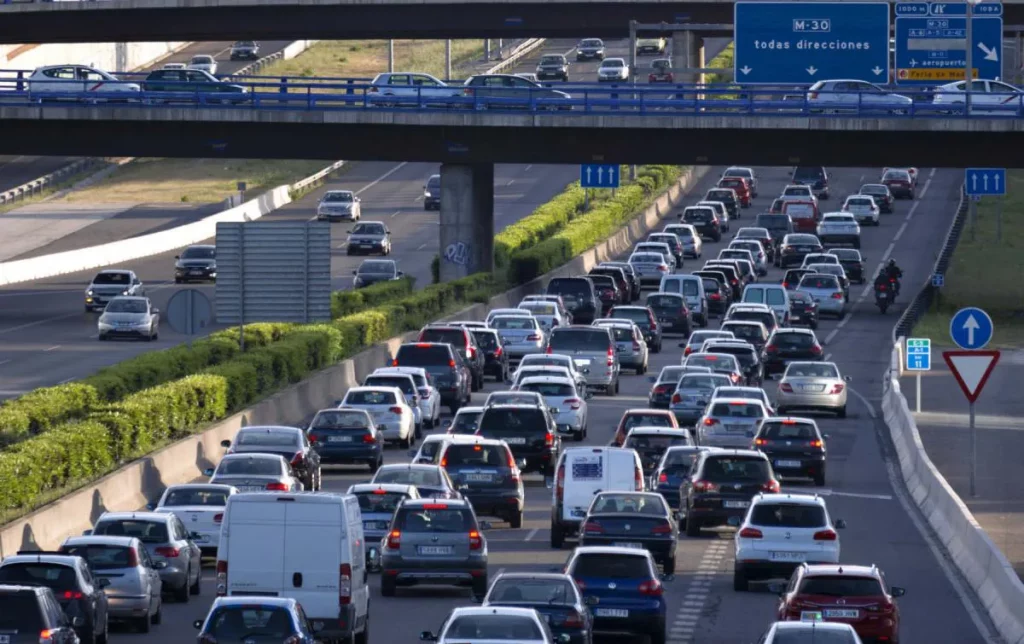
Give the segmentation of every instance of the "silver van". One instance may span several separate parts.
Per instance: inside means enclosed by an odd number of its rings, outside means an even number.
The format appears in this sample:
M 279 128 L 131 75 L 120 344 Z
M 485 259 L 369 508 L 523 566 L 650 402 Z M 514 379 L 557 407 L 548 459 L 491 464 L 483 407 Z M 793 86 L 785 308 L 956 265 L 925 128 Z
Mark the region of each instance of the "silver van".
M 664 275 L 657 290 L 660 292 L 681 294 L 684 298 L 693 320 L 702 327 L 707 327 L 709 316 L 707 298 L 702 279 L 699 275 L 685 274 Z
M 553 329 L 549 339 L 548 352 L 571 356 L 576 361 L 590 361 L 586 366 L 589 370 L 585 373 L 588 388 L 603 388 L 608 395 L 616 395 L 619 390 L 620 365 L 612 332 L 609 328 L 574 325 Z
M 789 326 L 790 306 L 789 294 L 784 286 L 771 284 L 750 284 L 745 287 L 742 297 L 742 304 L 765 304 L 774 311 L 781 326 Z

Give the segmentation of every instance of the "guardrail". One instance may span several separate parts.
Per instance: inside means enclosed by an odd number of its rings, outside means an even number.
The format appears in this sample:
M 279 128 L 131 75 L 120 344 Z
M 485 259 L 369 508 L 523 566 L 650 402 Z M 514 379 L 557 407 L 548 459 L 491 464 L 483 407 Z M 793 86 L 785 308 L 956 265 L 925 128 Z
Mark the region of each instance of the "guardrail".
M 5 205 L 37 195 L 46 189 L 60 183 L 70 177 L 83 171 L 104 164 L 103 160 L 90 158 L 73 162 L 53 172 L 4 192 L 0 193 L 0 205 Z

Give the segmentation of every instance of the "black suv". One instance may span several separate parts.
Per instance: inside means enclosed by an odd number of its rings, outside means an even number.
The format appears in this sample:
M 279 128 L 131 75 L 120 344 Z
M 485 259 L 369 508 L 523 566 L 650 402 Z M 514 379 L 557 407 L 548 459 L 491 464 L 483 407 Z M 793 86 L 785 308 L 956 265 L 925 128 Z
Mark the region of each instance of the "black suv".
M 485 357 L 484 374 L 494 377 L 496 382 L 502 383 L 509 379 L 510 373 L 509 358 L 503 346 L 498 332 L 493 329 L 472 328 L 468 329 Z
M 815 421 L 804 418 L 770 418 L 763 421 L 753 441 L 754 448 L 766 454 L 776 467 L 786 477 L 806 477 L 812 479 L 815 485 L 820 487 L 825 485 L 827 453 L 825 443 L 826 435 L 821 434 Z
M 486 356 L 477 344 L 473 335 L 467 328 L 461 326 L 429 325 L 422 329 L 418 338 L 418 342 L 441 343 L 448 343 L 461 354 L 472 375 L 471 384 L 472 391 L 478 391 L 483 387 L 486 361 Z
M 568 82 L 569 78 L 569 73 L 568 71 L 569 63 L 563 54 L 545 54 L 540 59 L 535 72 L 538 80 L 543 80 L 554 79 Z
M 549 295 L 561 295 L 567 310 L 573 315 L 573 323 L 579 325 L 589 325 L 597 318 L 600 308 L 599 300 L 593 283 L 585 277 L 570 277 L 566 278 L 554 278 L 549 281 L 545 291 Z
M 859 250 L 855 249 L 841 248 L 829 249 L 829 253 L 836 256 L 839 260 L 841 266 L 843 267 L 850 282 L 854 282 L 858 284 L 864 284 L 866 281 L 865 268 L 863 258 Z
M 458 486 L 464 498 L 470 501 L 477 516 L 492 516 L 507 521 L 513 529 L 522 527 L 523 515 L 525 504 L 525 493 L 520 472 L 510 447 L 500 440 L 478 438 L 472 443 L 445 443 L 440 456 L 440 464 L 448 473 L 454 484 Z
M 615 305 L 622 303 L 623 298 L 614 278 L 607 275 L 599 274 L 588 275 L 588 279 L 593 283 L 601 303 L 602 316 Z
M 38 644 L 41 640 L 53 644 L 78 644 L 79 640 L 75 634 L 73 622 L 64 613 L 50 588 L 32 585 L 0 585 L 0 634 L 10 644 Z M 49 640 L 43 640 L 41 633 L 48 633 Z
M 633 266 L 627 262 L 601 262 L 597 268 L 613 267 L 622 269 L 630 285 L 630 301 L 634 301 L 640 298 L 642 289 L 639 278 Z
M 714 188 L 709 190 L 704 197 L 704 201 L 715 201 L 723 203 L 725 205 L 728 216 L 731 221 L 740 217 L 740 206 L 737 199 L 735 191 L 731 188 Z
M 486 408 L 478 424 L 477 436 L 502 440 L 508 444 L 521 471 L 525 473 L 538 472 L 548 477 L 552 476 L 561 451 L 561 440 L 557 433 L 555 423 L 547 409 L 528 405 L 494 405 Z
M 714 209 L 710 207 L 699 206 L 686 208 L 679 216 L 680 222 L 686 224 L 693 226 L 695 231 L 703 238 L 709 238 L 716 242 L 721 241 L 722 235 L 721 222 L 719 221 Z
M 823 359 L 823 350 L 816 337 L 815 333 L 811 330 L 787 328 L 788 329 L 776 329 L 770 336 L 764 348 L 763 355 L 765 372 L 769 375 L 785 372 L 789 362 L 796 361 L 819 361 Z
M 689 477 L 684 479 L 680 488 L 681 508 L 680 529 L 685 530 L 687 537 L 698 537 L 702 527 L 712 527 L 724 525 L 739 525 L 746 514 L 754 495 L 764 492 L 775 493 L 780 492 L 780 485 L 765 454 L 759 451 L 734 449 L 718 449 L 699 453 Z
M 792 180 L 793 184 L 802 184 L 810 186 L 815 196 L 822 200 L 828 200 L 830 197 L 829 174 L 824 167 L 818 166 L 799 166 L 794 169 Z
M 430 374 L 441 396 L 442 403 L 448 407 L 453 415 L 461 406 L 470 404 L 471 394 L 472 373 L 460 353 L 447 343 L 438 343 L 416 342 L 401 345 L 390 366 L 401 366 L 422 367 Z

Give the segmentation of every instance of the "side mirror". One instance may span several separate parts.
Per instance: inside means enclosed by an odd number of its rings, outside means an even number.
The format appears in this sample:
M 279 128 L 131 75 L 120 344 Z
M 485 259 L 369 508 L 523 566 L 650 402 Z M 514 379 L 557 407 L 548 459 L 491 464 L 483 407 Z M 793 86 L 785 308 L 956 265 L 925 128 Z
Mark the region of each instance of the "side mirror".
M 357 270 L 353 270 L 352 273 L 354 275 L 358 275 Z
M 147 503 L 145 507 L 149 511 L 153 511 L 156 509 L 157 505 L 156 503 L 150 502 L 151 503 Z
M 91 529 L 87 529 L 82 532 L 83 537 L 84 536 L 90 536 L 92 535 L 94 531 Z
M 479 521 L 478 524 L 479 529 L 484 530 L 488 530 L 492 529 L 492 525 L 490 522 L 486 521 Z
M 773 583 L 768 585 L 769 592 L 779 595 L 784 594 L 785 590 L 785 585 L 781 583 Z
M 158 562 L 154 562 L 152 566 L 153 570 L 161 570 L 165 569 L 168 565 L 166 561 L 160 561 Z
M 894 597 L 901 597 L 906 594 L 906 590 L 901 587 L 891 587 L 890 594 Z
M 828 433 L 824 433 L 823 435 L 822 433 L 822 437 L 827 440 L 828 438 L 829 440 L 830 436 Z
M 852 380 L 852 376 L 846 375 L 847 376 L 843 376 L 843 380 L 846 382 L 851 382 Z
M 180 259 L 180 255 L 175 255 L 174 258 L 175 259 L 177 260 Z
M 432 633 L 433 632 L 427 631 L 422 631 L 419 636 L 419 641 L 437 641 L 437 636 Z
M 590 606 L 596 606 L 599 602 L 599 598 L 595 596 L 587 596 L 584 600 L 585 605 Z
M 838 519 L 835 523 L 836 530 L 837 529 L 844 529 L 848 526 L 846 521 L 842 519 Z
M 203 620 L 197 620 L 193 621 L 193 626 L 196 630 L 201 629 L 203 624 Z
M 561 644 L 567 644 L 571 643 L 571 636 L 567 633 L 563 633 L 558 636 L 558 642 Z
M 207 468 L 202 471 L 202 472 L 204 476 L 212 477 L 214 474 L 214 468 Z
M 111 580 L 107 578 L 102 578 L 98 580 L 97 584 L 99 588 L 105 588 L 111 585 Z
M 230 448 L 231 446 L 231 441 L 226 439 L 221 441 L 220 445 L 225 448 Z
M 646 379 L 651 383 L 656 383 L 657 381 L 657 377 L 655 376 L 650 376 Z

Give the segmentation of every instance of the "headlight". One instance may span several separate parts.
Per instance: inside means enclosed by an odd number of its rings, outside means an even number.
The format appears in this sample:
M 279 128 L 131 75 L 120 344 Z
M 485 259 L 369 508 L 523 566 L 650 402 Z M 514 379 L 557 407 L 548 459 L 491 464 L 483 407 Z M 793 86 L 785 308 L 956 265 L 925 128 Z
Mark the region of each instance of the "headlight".
M 432 193 L 429 191 L 424 191 L 424 196 L 428 198 L 432 197 Z
M 91 296 L 95 295 L 94 294 L 94 292 L 92 289 L 88 289 L 86 292 L 86 295 Z
M 175 267 L 179 269 L 183 268 L 183 264 L 180 261 L 175 263 Z
M 123 290 L 125 291 L 122 291 L 121 295 L 125 295 L 125 296 L 129 295 L 129 291 L 127 290 Z

